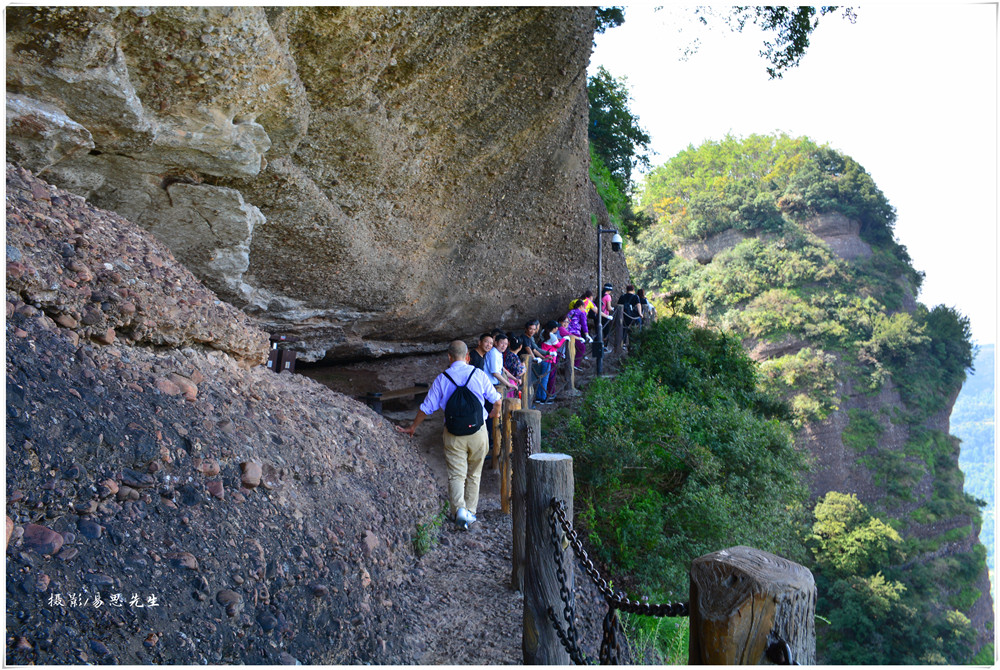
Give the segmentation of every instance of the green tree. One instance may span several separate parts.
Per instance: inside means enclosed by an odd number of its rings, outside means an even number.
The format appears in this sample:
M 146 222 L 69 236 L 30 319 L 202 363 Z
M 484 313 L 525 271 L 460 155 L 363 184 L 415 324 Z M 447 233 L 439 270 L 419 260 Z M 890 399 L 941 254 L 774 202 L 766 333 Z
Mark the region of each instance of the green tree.
M 762 29 L 774 33 L 773 38 L 766 40 L 760 53 L 771 65 L 766 69 L 771 78 L 781 78 L 786 70 L 799 64 L 809 45 L 809 35 L 818 26 L 820 18 L 837 10 L 837 6 L 823 6 L 819 7 L 803 6 L 794 7 L 780 6 L 734 6 L 726 21 L 732 29 L 740 33 L 748 23 L 755 24 Z M 843 12 L 843 16 L 853 23 L 856 17 L 852 8 L 846 8 Z
M 630 98 L 626 78 L 616 79 L 602 65 L 596 74 L 588 79 L 589 118 L 588 135 L 594 150 L 608 168 L 620 191 L 627 194 L 632 191 L 632 170 L 639 165 L 649 166 L 649 157 L 641 151 L 648 149 L 651 138 L 639 125 L 639 119 L 629 109 Z
M 809 537 L 814 556 L 821 569 L 839 576 L 870 575 L 890 563 L 890 552 L 901 545 L 902 540 L 897 531 L 870 515 L 865 507 L 854 494 L 847 494 L 831 491 L 818 501 L 814 509 L 815 522 Z

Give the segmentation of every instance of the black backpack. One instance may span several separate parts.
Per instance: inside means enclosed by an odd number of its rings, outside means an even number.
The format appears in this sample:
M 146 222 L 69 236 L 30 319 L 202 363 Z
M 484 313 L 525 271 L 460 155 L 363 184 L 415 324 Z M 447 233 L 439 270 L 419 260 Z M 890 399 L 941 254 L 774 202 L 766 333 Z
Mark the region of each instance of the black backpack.
M 480 399 L 466 387 L 477 369 L 473 368 L 465 384 L 460 386 L 445 372 L 443 373 L 457 388 L 449 398 L 444 408 L 445 416 L 445 428 L 452 434 L 458 436 L 470 435 L 476 433 L 484 423 L 483 416 L 484 406 Z

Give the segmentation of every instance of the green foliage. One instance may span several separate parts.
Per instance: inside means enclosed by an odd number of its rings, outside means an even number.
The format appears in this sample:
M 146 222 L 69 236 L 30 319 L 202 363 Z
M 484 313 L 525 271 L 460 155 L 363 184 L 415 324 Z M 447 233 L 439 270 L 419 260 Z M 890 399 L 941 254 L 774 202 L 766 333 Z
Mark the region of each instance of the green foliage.
M 777 418 L 786 418 L 789 409 L 759 389 L 759 375 L 737 340 L 704 329 L 690 328 L 683 317 L 666 317 L 643 329 L 628 360 L 616 379 L 596 379 L 588 389 L 580 410 L 549 435 L 550 448 L 573 455 L 579 519 L 600 558 L 629 585 L 652 597 L 676 597 L 687 592 L 687 567 L 693 558 L 731 545 L 748 544 L 799 560 L 794 521 L 805 492 L 798 479 L 804 462 L 792 446 L 789 430 Z
M 654 617 L 621 613 L 621 623 L 631 652 L 631 656 L 636 664 L 651 665 L 687 665 L 690 634 L 689 617 Z
M 924 418 L 943 409 L 951 394 L 958 390 L 973 362 L 973 352 L 969 320 L 952 308 L 940 305 L 928 310 L 923 305 L 919 305 L 912 321 L 922 336 L 909 344 L 906 350 L 898 356 L 886 359 L 886 364 L 899 388 L 903 400 L 915 413 L 915 418 Z
M 593 143 L 589 148 L 591 161 L 589 171 L 590 177 L 607 210 L 612 227 L 622 231 L 624 227 L 624 213 L 631 209 L 628 199 L 621 191 L 617 181 L 610 172 L 603 160 L 596 152 Z
M 761 364 L 758 386 L 786 400 L 796 427 L 827 418 L 844 403 L 839 393 L 900 395 L 903 404 L 881 414 L 852 409 L 841 437 L 880 492 L 867 511 L 858 502 L 824 498 L 808 541 L 820 596 L 818 612 L 831 622 L 818 632 L 822 662 L 859 664 L 966 662 L 973 648 L 962 620 L 947 612 L 971 607 L 982 568 L 977 548 L 966 557 L 932 556 L 946 543 L 964 542 L 980 523 L 979 500 L 962 492 L 962 474 L 955 464 L 958 442 L 944 433 L 932 429 L 974 362 L 968 320 L 949 307 L 913 307 L 922 277 L 893 236 L 895 211 L 857 162 L 811 140 L 780 135 L 725 139 L 689 149 L 651 172 L 637 195 L 641 207 L 658 220 L 626 250 L 635 278 L 649 289 L 676 297 L 677 305 L 696 312 L 699 318 L 745 340 L 747 346 L 778 353 Z M 815 214 L 841 213 L 859 224 L 861 236 L 872 252 L 846 262 L 810 231 Z M 981 457 L 992 487 L 992 396 L 980 403 L 980 413 L 989 416 L 974 428 L 984 441 Z M 690 259 L 710 249 L 715 258 L 704 264 Z M 781 221 L 772 219 L 768 201 L 776 208 Z M 908 436 L 902 448 L 895 447 L 898 435 Z M 894 440 L 883 439 L 891 428 Z
M 595 33 L 599 34 L 604 33 L 607 29 L 617 27 L 624 23 L 625 18 L 624 13 L 624 7 L 618 6 L 612 6 L 610 7 L 597 7 L 595 11 Z
M 870 516 L 867 510 L 854 494 L 847 494 L 831 491 L 818 501 L 814 509 L 815 522 L 808 540 L 818 566 L 827 573 L 842 577 L 869 575 L 887 565 L 894 550 L 898 549 L 902 539 L 896 531 L 879 519 Z
M 413 537 L 413 541 L 414 551 L 418 558 L 423 556 L 430 552 L 438 544 L 441 527 L 446 517 L 447 504 L 435 516 L 425 523 L 417 523 Z
M 897 533 L 868 512 L 855 496 L 830 491 L 814 508 L 815 521 L 808 543 L 816 559 L 819 597 L 817 608 L 830 623 L 829 627 L 819 630 L 817 640 L 818 652 L 825 663 L 861 665 L 894 663 L 899 664 L 964 662 L 970 655 L 975 634 L 967 617 L 954 609 L 935 617 L 923 606 L 918 592 L 933 577 L 923 565 L 917 567 L 912 589 L 890 574 L 899 571 L 894 566 L 906 557 L 900 552 L 901 538 Z M 940 574 L 953 576 L 962 572 L 974 572 L 955 559 L 946 559 Z M 952 607 L 967 602 L 972 593 L 953 599 Z
M 971 660 L 969 664 L 983 666 L 989 666 L 994 665 L 996 661 L 995 654 L 995 648 L 994 643 L 987 643 Z
M 749 21 L 767 31 L 772 31 L 776 34 L 764 44 L 764 49 L 759 53 L 771 64 L 767 69 L 768 75 L 773 79 L 782 77 L 785 70 L 799 64 L 809 44 L 809 35 L 818 25 L 821 16 L 826 15 L 836 10 L 836 6 L 813 7 L 809 6 L 788 7 L 782 6 L 733 6 L 727 22 L 734 31 L 741 31 Z M 842 15 L 853 23 L 855 19 L 853 8 L 846 8 Z
M 879 439 L 884 432 L 884 428 L 872 413 L 865 410 L 855 409 L 849 409 L 849 421 L 841 436 L 844 444 L 859 453 L 877 448 Z
M 651 138 L 639 125 L 639 119 L 629 109 L 629 96 L 626 78 L 616 79 L 602 65 L 596 74 L 588 79 L 589 122 L 588 135 L 592 147 L 608 168 L 620 192 L 625 193 L 631 192 L 633 168 L 639 165 L 649 166 L 648 156 L 640 151 L 648 149 Z
M 836 373 L 836 359 L 822 350 L 806 347 L 795 353 L 768 359 L 760 365 L 764 388 L 778 396 L 789 399 L 794 424 L 798 429 L 809 422 L 823 420 L 838 408 L 838 399 Z

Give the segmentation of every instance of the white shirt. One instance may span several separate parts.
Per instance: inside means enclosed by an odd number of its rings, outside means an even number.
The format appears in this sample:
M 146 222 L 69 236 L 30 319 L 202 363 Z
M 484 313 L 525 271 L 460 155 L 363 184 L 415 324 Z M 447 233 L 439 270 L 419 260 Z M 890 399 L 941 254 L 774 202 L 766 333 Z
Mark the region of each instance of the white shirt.
M 445 371 L 455 383 L 450 382 L 443 372 L 434 380 L 420 409 L 424 414 L 429 416 L 439 409 L 444 409 L 448 400 L 457 387 L 465 384 L 468 378 L 468 388 L 476 396 L 482 400 L 497 403 L 501 397 L 486 373 L 463 361 L 456 361 Z M 488 416 L 484 403 L 483 415 L 485 420 Z

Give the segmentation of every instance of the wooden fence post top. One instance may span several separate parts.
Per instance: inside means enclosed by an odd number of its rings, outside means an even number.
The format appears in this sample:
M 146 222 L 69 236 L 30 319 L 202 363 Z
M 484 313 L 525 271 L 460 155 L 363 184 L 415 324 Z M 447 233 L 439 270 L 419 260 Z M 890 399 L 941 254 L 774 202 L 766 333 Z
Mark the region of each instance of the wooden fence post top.
M 544 461 L 555 461 L 567 459 L 572 460 L 571 455 L 556 453 L 536 453 L 529 456 L 529 460 Z
M 803 566 L 771 553 L 751 547 L 736 546 L 696 558 L 692 563 L 691 570 L 692 579 L 698 573 L 718 570 L 722 566 L 733 575 L 738 574 L 747 579 L 749 584 L 766 585 L 769 592 L 779 585 L 785 589 L 814 589 L 815 584 L 812 572 Z M 735 588 L 729 591 L 735 595 L 740 590 Z
M 799 664 L 815 664 L 815 629 L 814 625 L 816 589 L 812 573 L 805 567 L 769 552 L 745 546 L 737 546 L 697 558 L 692 563 L 690 571 L 690 664 L 761 664 L 771 644 L 780 640 L 786 643 L 793 659 Z

